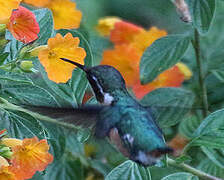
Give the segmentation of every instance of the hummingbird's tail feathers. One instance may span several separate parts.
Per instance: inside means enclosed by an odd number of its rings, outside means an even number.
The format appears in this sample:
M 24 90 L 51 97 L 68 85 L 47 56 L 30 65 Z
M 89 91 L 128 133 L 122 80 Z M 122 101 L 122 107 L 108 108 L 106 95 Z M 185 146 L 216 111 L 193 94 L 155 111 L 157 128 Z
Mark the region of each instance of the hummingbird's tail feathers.
M 64 61 L 72 64 L 78 67 L 84 71 L 86 72 L 87 68 L 83 65 L 78 63 L 65 58 L 59 58 Z
M 68 107 L 68 108 L 55 107 L 35 106 L 29 106 L 25 108 L 28 109 L 32 111 L 51 118 L 55 119 L 59 121 L 62 121 L 66 123 L 73 124 L 76 126 L 80 126 L 84 128 L 92 127 L 95 126 L 99 112 L 103 109 L 103 106 L 96 105 L 94 106 L 82 106 L 78 108 L 72 108 Z

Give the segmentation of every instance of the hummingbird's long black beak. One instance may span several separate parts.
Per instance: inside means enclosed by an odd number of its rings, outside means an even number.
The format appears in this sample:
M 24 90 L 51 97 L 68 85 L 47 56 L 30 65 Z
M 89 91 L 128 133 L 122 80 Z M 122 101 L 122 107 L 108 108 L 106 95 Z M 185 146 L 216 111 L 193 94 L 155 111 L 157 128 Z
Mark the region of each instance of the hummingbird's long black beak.
M 59 58 L 64 61 L 72 64 L 75 65 L 81 69 L 85 72 L 87 71 L 87 68 L 85 66 L 78 63 L 65 58 Z

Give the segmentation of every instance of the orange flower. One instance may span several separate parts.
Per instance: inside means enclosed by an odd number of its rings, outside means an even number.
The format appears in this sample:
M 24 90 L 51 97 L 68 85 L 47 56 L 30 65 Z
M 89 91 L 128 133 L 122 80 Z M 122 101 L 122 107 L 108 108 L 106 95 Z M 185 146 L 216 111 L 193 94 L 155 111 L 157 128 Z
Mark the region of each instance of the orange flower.
M 125 45 L 118 45 L 112 50 L 105 50 L 103 54 L 103 58 L 101 64 L 108 65 L 110 65 L 116 68 L 121 73 L 124 78 L 126 82 L 127 86 L 132 86 L 136 81 L 139 75 L 138 76 L 139 68 L 139 64 L 140 56 L 131 46 Z
M 99 33 L 101 34 L 99 35 L 105 36 L 109 36 L 112 29 L 113 31 L 115 24 L 115 23 L 120 21 L 122 20 L 116 17 L 104 17 L 106 18 L 99 19 L 98 24 L 96 28 Z
M 79 63 L 84 64 L 84 59 L 86 55 L 85 49 L 78 47 L 80 41 L 78 37 L 73 37 L 71 33 L 67 33 L 63 38 L 61 34 L 55 34 L 57 35 L 53 38 L 49 38 L 48 42 L 48 46 L 47 48 L 40 51 L 38 57 L 41 63 L 44 67 L 48 75 L 49 79 L 57 83 L 61 83 L 60 82 L 64 83 L 68 81 L 72 76 L 72 72 L 75 67 L 75 66 L 69 63 L 64 62 L 59 58 L 65 58 L 69 59 L 74 60 Z
M 51 0 L 23 0 L 23 2 L 37 7 L 44 7 L 48 5 L 50 1 Z
M 25 179 L 30 178 L 34 175 L 36 171 L 43 171 L 46 167 L 49 164 L 53 161 L 53 157 L 49 152 L 48 154 L 49 146 L 46 140 L 44 139 L 39 141 L 37 137 L 36 137 L 28 139 L 24 139 L 22 145 L 19 145 L 11 148 L 13 153 L 11 161 L 13 167 L 15 167 L 19 173 L 18 177 L 22 177 Z
M 147 31 L 141 31 L 141 33 L 136 34 L 136 37 L 135 35 L 131 45 L 135 48 L 138 49 L 141 54 L 145 51 L 147 47 L 148 47 L 156 40 L 162 37 L 167 35 L 167 32 L 164 30 L 160 30 L 156 27 L 152 27 Z
M 184 80 L 184 75 L 179 69 L 177 66 L 173 66 L 173 67 L 161 73 L 155 80 L 150 83 L 142 86 L 139 79 L 133 87 L 133 91 L 135 95 L 138 99 L 140 99 L 145 95 L 155 89 L 165 87 L 180 87 Z
M 0 0 L 0 9 L 1 7 L 0 14 L 0 24 L 6 24 L 8 21 L 11 15 L 13 9 L 17 9 L 21 1 L 22 0 Z
M 0 169 L 0 179 L 3 180 L 24 180 L 21 178 L 17 177 L 17 174 L 16 176 L 15 171 L 13 167 L 11 166 L 2 166 Z
M 21 6 L 19 6 L 19 8 L 13 11 L 8 24 L 7 23 L 7 27 L 14 37 L 18 40 L 23 42 L 24 43 L 29 43 L 37 39 L 39 31 L 40 31 L 39 26 L 37 22 L 33 13 L 27 9 Z
M 76 3 L 68 0 L 51 0 L 51 1 L 48 6 L 52 11 L 55 25 L 55 29 L 66 29 L 79 28 L 82 16 L 82 15 L 81 11 L 77 10 L 76 7 Z
M 126 44 L 131 43 L 134 39 L 136 35 L 144 31 L 144 29 L 131 23 L 129 23 L 124 21 L 120 21 L 116 23 L 114 28 L 111 32 L 110 36 L 110 40 L 115 44 L 117 45 L 122 44 Z

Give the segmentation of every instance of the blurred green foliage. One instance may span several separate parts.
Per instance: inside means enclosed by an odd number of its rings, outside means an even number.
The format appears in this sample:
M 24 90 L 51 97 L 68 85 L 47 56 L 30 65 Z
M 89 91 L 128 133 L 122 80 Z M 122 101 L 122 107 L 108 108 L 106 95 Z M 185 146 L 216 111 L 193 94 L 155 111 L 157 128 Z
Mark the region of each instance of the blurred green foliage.
M 183 88 L 170 88 L 158 89 L 147 95 L 142 100 L 143 105 L 164 105 L 178 108 L 169 110 L 165 109 L 161 115 L 159 124 L 164 128 L 165 138 L 169 140 L 179 133 L 186 137 L 190 141 L 183 154 L 190 156 L 192 160 L 189 164 L 203 171 L 222 178 L 224 177 L 224 141 L 224 122 L 224 116 L 223 112 L 224 100 L 224 53 L 223 49 L 224 37 L 223 33 L 224 29 L 224 2 L 220 0 L 191 0 L 191 10 L 194 24 L 182 22 L 171 1 L 163 0 L 121 0 L 74 0 L 83 13 L 82 26 L 77 30 L 64 30 L 54 31 L 53 26 L 53 20 L 51 12 L 46 9 L 33 10 L 40 25 L 39 39 L 35 43 L 39 45 L 46 44 L 47 40 L 58 32 L 64 35 L 69 32 L 80 38 L 82 47 L 88 52 L 85 62 L 88 66 L 99 64 L 102 57 L 102 52 L 106 49 L 112 47 L 111 43 L 105 38 L 99 36 L 95 30 L 99 18 L 107 16 L 117 16 L 123 19 L 147 28 L 154 26 L 167 30 L 172 35 L 161 39 L 147 49 L 141 62 L 141 74 L 145 82 L 151 81 L 162 71 L 173 65 L 178 61 L 186 63 L 194 73 L 193 77 L 183 85 Z M 94 175 L 94 179 L 148 179 L 157 180 L 192 179 L 199 179 L 190 173 L 182 172 L 177 168 L 168 166 L 164 163 L 159 167 L 152 167 L 144 168 L 125 158 L 106 140 L 97 140 L 88 133 L 82 130 L 76 132 L 41 121 L 27 113 L 8 108 L 0 101 L 0 130 L 6 128 L 12 137 L 21 138 L 36 136 L 41 139 L 46 138 L 51 146 L 51 152 L 54 156 L 54 162 L 47 168 L 45 172 L 36 174 L 32 179 L 41 180 L 64 180 L 72 180 L 76 179 L 83 180 Z M 20 104 L 63 107 L 67 106 L 74 107 L 81 104 L 85 91 L 89 86 L 84 74 L 78 69 L 74 70 L 72 78 L 67 84 L 57 84 L 49 80 L 42 66 L 37 58 L 26 57 L 23 53 L 25 45 L 13 38 L 10 33 L 6 32 L 5 38 L 11 41 L 0 48 L 0 96 L 11 103 Z M 208 95 L 209 111 L 214 112 L 203 120 L 201 106 L 201 99 L 202 95 L 198 81 L 198 69 L 195 58 L 195 54 L 192 44 L 194 26 L 201 33 L 201 51 L 203 63 L 203 73 Z M 18 62 L 25 59 L 33 61 L 35 71 L 28 73 L 21 70 Z M 185 109 L 177 109 L 183 105 L 192 108 L 190 112 Z M 147 70 L 155 62 L 155 69 Z M 150 48 L 158 49 L 153 55 Z M 214 20 L 212 14 L 215 10 Z M 165 60 L 170 61 L 164 64 Z

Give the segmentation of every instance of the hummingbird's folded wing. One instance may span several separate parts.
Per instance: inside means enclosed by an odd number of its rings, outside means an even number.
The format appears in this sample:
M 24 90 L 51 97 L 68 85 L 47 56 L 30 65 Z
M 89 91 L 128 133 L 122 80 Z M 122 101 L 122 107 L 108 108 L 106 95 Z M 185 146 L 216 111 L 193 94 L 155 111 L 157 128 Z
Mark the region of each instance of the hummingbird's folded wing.
M 56 107 L 36 106 L 31 106 L 25 107 L 25 108 L 42 115 L 47 116 L 54 119 L 68 123 L 75 124 L 73 125 L 84 127 L 84 128 L 91 127 L 95 125 L 97 120 L 97 117 L 100 112 L 104 107 L 105 106 L 95 105 L 90 105 L 88 106 L 83 106 L 75 108 L 69 107 Z

